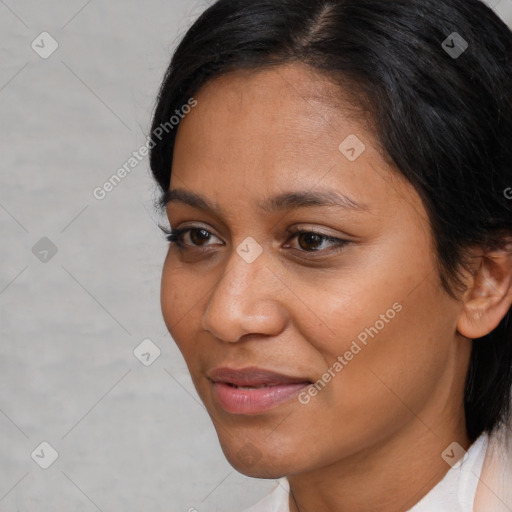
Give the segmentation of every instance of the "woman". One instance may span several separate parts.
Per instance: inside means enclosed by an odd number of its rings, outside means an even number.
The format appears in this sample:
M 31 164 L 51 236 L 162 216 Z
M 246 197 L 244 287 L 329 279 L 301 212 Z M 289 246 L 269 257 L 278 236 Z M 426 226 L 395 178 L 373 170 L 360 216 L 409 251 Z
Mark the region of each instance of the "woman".
M 163 193 L 160 203 L 172 227 L 162 278 L 161 301 L 165 323 L 185 358 L 195 386 L 212 419 L 225 456 L 237 470 L 250 477 L 280 479 L 273 493 L 249 510 L 290 512 L 512 511 L 512 462 L 510 405 L 512 380 L 512 203 L 507 192 L 512 185 L 512 33 L 488 7 L 475 0 L 220 0 L 206 10 L 190 29 L 175 52 L 161 88 L 153 121 L 152 172 Z

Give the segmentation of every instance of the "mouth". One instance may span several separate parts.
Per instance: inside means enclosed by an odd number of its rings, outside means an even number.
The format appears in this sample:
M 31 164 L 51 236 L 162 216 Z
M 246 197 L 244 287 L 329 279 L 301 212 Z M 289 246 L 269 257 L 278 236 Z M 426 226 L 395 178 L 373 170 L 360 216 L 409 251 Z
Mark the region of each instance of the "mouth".
M 214 398 L 223 409 L 233 414 L 257 414 L 276 407 L 296 395 L 304 388 L 312 384 L 310 379 L 302 377 L 295 377 L 277 373 L 269 370 L 253 367 L 238 370 L 230 368 L 217 368 L 208 373 L 208 377 L 212 384 Z

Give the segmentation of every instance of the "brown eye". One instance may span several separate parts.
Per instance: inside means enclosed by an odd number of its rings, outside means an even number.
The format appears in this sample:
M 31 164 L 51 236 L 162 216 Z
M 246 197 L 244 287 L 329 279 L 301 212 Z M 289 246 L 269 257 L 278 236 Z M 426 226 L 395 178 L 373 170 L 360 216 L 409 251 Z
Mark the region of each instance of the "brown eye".
M 330 250 L 338 248 L 340 249 L 349 243 L 348 241 L 312 231 L 296 231 L 294 232 L 290 232 L 291 237 L 290 240 L 297 239 L 296 247 L 295 248 L 303 252 L 326 252 Z
M 217 237 L 207 230 L 203 228 L 186 228 L 173 230 L 169 231 L 161 226 L 161 229 L 168 234 L 167 240 L 169 241 L 171 245 L 175 245 L 181 249 L 191 249 L 210 246 L 209 241 Z
M 298 239 L 300 247 L 304 250 L 309 251 L 317 251 L 321 246 L 324 240 L 328 239 L 328 237 L 323 236 L 313 233 L 303 233 L 298 235 Z
M 191 240 L 193 245 L 201 246 L 202 245 L 209 240 L 211 234 L 207 231 L 203 229 L 192 229 L 189 231 L 190 239 Z

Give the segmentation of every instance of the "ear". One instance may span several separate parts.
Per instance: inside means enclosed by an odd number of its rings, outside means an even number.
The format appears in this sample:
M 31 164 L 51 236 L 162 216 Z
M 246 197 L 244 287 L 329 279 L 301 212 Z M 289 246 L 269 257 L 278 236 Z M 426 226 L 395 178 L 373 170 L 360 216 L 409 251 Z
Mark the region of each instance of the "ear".
M 512 245 L 505 249 L 486 252 L 481 249 L 472 252 L 474 263 L 471 274 L 468 278 L 467 288 L 462 298 L 462 308 L 457 323 L 457 329 L 460 334 L 471 339 L 483 337 L 493 331 L 509 311 L 512 305 Z

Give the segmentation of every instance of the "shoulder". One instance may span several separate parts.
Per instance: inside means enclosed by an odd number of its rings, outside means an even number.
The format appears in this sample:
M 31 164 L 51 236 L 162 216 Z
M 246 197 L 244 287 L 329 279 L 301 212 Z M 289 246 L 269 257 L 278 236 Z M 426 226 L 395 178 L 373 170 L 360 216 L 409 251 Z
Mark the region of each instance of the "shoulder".
M 509 485 L 512 480 L 512 424 L 510 425 L 503 425 L 492 434 L 489 439 L 488 447 L 480 480 L 475 499 L 474 508 L 474 512 L 487 512 L 491 510 L 494 512 L 509 512 L 512 508 L 512 487 Z
M 276 485 L 270 493 L 257 503 L 248 509 L 241 512 L 289 512 L 288 500 L 289 494 L 289 484 L 287 479 L 284 477 L 276 481 Z

